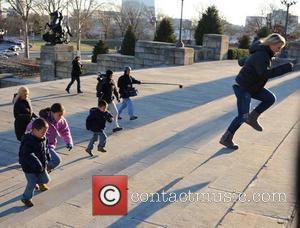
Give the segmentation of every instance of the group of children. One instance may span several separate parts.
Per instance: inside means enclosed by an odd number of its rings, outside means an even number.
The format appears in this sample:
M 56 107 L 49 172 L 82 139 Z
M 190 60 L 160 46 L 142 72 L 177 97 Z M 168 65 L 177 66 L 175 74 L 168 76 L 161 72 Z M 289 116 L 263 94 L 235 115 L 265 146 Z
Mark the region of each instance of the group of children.
M 61 163 L 61 158 L 55 150 L 57 142 L 57 137 L 60 136 L 70 151 L 73 146 L 73 142 L 70 129 L 66 120 L 63 116 L 64 112 L 64 107 L 59 103 L 54 103 L 51 107 L 40 110 L 39 117 L 33 119 L 27 126 L 25 133 L 22 137 L 19 152 L 19 162 L 27 180 L 27 185 L 21 200 L 27 207 L 33 206 L 32 199 L 35 190 L 45 191 L 49 189 L 47 184 L 50 180 L 49 173 Z
M 39 117 L 33 113 L 29 96 L 29 90 L 25 87 L 21 87 L 18 92 L 14 97 L 15 130 L 17 138 L 21 143 L 19 151 L 19 162 L 25 175 L 27 182 L 25 190 L 22 196 L 21 200 L 28 208 L 33 206 L 32 198 L 35 190 L 39 190 L 44 191 L 50 189 L 47 185 L 50 180 L 49 173 L 61 163 L 61 158 L 55 150 L 58 136 L 63 140 L 69 150 L 73 149 L 73 142 L 71 132 L 67 122 L 63 116 L 65 111 L 63 105 L 59 103 L 55 103 L 50 107 L 40 110 Z M 95 143 L 99 137 L 98 151 L 102 152 L 106 152 L 105 146 L 106 146 L 107 135 L 105 133 L 106 122 L 114 123 L 114 127 L 111 132 L 116 132 L 122 130 L 118 123 L 121 118 L 114 102 L 115 97 L 119 103 L 121 98 L 123 99 L 122 110 L 129 105 L 129 111 L 130 121 L 138 118 L 133 115 L 133 106 L 130 97 L 135 95 L 128 94 L 133 88 L 132 83 L 142 83 L 130 76 L 130 68 L 126 67 L 124 73 L 121 84 L 119 79 L 118 84 L 120 94 L 120 98 L 115 83 L 112 78 L 113 73 L 111 70 L 107 70 L 105 77 L 98 81 L 97 90 L 98 106 L 90 109 L 89 115 L 86 120 L 86 129 L 92 132 L 92 136 L 85 151 L 91 156 Z M 20 124 L 22 130 L 18 129 Z M 23 122 L 19 120 L 23 118 Z
M 48 173 L 60 164 L 61 159 L 55 150 L 57 136 L 61 137 L 69 149 L 71 150 L 73 146 L 72 138 L 67 121 L 63 118 L 64 110 L 62 105 L 58 103 L 52 105 L 51 108 L 47 108 L 40 111 L 38 119 L 34 113 L 33 114 L 30 102 L 28 89 L 22 87 L 14 98 L 15 129 L 17 138 L 21 143 L 19 154 L 19 161 L 25 174 L 27 181 L 27 185 L 24 193 L 22 197 L 22 202 L 29 207 L 34 206 L 31 200 L 35 188 L 42 190 L 48 190 L 47 184 L 50 179 Z M 274 33 L 256 43 L 254 43 L 250 50 L 250 56 L 245 59 L 242 64 L 242 68 L 236 78 L 236 82 L 233 86 L 234 91 L 237 98 L 238 114 L 234 119 L 220 140 L 220 143 L 228 148 L 236 150 L 239 147 L 233 141 L 233 136 L 243 123 L 247 123 L 257 131 L 264 131 L 258 120 L 259 116 L 274 104 L 276 97 L 272 92 L 265 88 L 266 83 L 270 79 L 292 71 L 294 64 L 288 63 L 272 68 L 270 66 L 272 58 L 282 50 L 286 43 L 285 39 L 281 35 Z M 124 74 L 119 78 L 117 87 L 112 78 L 113 73 L 110 69 L 106 73 L 105 78 L 99 78 L 97 87 L 98 107 L 92 108 L 86 122 L 86 128 L 92 132 L 92 136 L 86 149 L 86 152 L 93 156 L 92 151 L 95 143 L 99 137 L 98 151 L 102 152 L 106 152 L 105 146 L 107 137 L 105 133 L 105 126 L 107 121 L 115 123 L 115 127 L 112 131 L 114 132 L 122 130 L 118 123 L 122 111 L 127 107 L 130 120 L 134 120 L 138 118 L 133 113 L 133 105 L 130 97 L 138 95 L 133 85 L 142 83 L 130 76 L 131 67 L 125 67 Z M 251 98 L 261 101 L 257 107 L 250 113 Z M 119 103 L 120 101 L 119 94 L 122 99 L 122 105 L 117 109 L 114 101 L 115 97 Z M 27 134 L 23 135 L 27 125 Z M 116 90 L 118 85 L 119 92 Z M 108 111 L 112 111 L 111 115 Z M 70 92 L 68 87 L 67 92 Z

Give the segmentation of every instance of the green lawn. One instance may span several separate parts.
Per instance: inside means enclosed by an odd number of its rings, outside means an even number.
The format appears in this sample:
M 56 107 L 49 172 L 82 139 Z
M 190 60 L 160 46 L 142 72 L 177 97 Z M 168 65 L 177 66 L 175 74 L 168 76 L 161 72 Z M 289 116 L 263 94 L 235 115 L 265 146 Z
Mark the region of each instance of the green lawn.
M 98 41 L 99 40 L 91 39 L 88 40 L 85 39 L 81 41 L 81 51 L 88 51 L 92 52 L 94 47 Z M 110 49 L 109 52 L 114 54 L 116 46 L 118 49 L 121 45 L 122 41 L 120 40 L 106 40 L 105 42 L 109 48 Z M 46 45 L 44 41 L 33 41 L 33 40 L 29 42 L 32 46 L 31 51 L 40 51 L 42 45 Z M 76 42 L 72 42 L 69 44 L 73 45 L 75 51 L 76 49 Z
M 32 46 L 31 51 L 40 51 L 42 45 L 45 45 L 45 42 L 43 41 L 30 41 L 30 43 Z M 94 46 L 93 47 L 92 42 L 89 44 L 87 44 L 87 43 L 83 41 L 81 44 L 81 51 L 92 51 Z M 75 51 L 76 49 L 76 42 L 72 42 L 69 44 L 73 45 Z

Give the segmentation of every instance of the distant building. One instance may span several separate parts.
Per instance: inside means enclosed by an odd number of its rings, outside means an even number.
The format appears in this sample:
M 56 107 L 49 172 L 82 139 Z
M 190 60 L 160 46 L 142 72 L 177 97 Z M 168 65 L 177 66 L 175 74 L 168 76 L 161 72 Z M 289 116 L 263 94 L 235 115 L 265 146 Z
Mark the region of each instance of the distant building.
M 252 34 L 258 31 L 261 27 L 266 26 L 269 28 L 275 29 L 275 32 L 279 28 L 284 29 L 286 22 L 286 13 L 287 11 L 280 9 L 279 10 L 275 10 L 274 9 L 272 13 L 267 14 L 267 17 L 255 16 L 248 16 L 246 17 L 245 30 L 246 33 Z M 298 16 L 293 15 L 289 14 L 288 24 L 287 33 L 292 33 L 297 31 L 298 21 Z
M 122 6 L 130 5 L 131 6 L 133 5 L 138 6 L 143 5 L 147 7 L 155 9 L 155 1 L 153 0 L 122 0 Z
M 5 16 L 3 17 L 13 17 L 18 16 L 18 15 L 14 9 L 13 8 L 9 8 L 4 11 Z
M 194 38 L 194 29 L 192 25 L 192 21 L 187 19 L 183 19 L 182 22 L 182 40 L 193 40 Z M 175 33 L 177 40 L 179 39 L 180 27 L 180 19 L 173 19 L 173 21 L 172 21 Z
M 229 38 L 229 42 L 231 45 L 236 44 L 238 43 L 238 39 L 244 34 L 244 26 L 236 25 L 230 23 L 226 21 L 224 23 L 224 35 L 227 35 Z
M 2 17 L 2 0 L 0 0 L 0 20 Z
M 92 17 L 91 16 L 91 21 L 92 21 L 91 25 L 89 28 L 88 35 L 91 37 L 104 40 L 121 36 L 120 32 L 118 30 L 118 26 L 115 21 L 114 19 L 119 13 L 120 12 L 112 11 L 96 11 Z M 99 19 L 101 16 L 102 20 Z M 99 16 L 96 15 L 98 14 Z
M 256 32 L 262 27 L 267 25 L 267 19 L 266 17 L 258 16 L 247 16 L 246 19 L 245 28 L 245 32 L 250 33 Z
M 288 12 L 281 9 L 278 10 L 275 10 L 271 13 L 267 15 L 267 19 L 268 25 L 272 27 L 279 26 L 283 27 L 284 29 L 286 22 L 286 12 Z M 288 23 L 287 34 L 292 33 L 296 31 L 298 24 L 298 16 L 293 15 L 289 14 Z
M 140 23 L 143 27 L 138 28 L 140 34 L 141 34 L 140 38 L 144 39 L 148 39 L 152 40 L 154 38 L 155 32 L 155 24 L 156 20 L 155 15 L 155 0 L 122 0 L 122 8 L 126 10 L 135 9 L 140 9 L 142 12 L 142 16 L 140 19 Z

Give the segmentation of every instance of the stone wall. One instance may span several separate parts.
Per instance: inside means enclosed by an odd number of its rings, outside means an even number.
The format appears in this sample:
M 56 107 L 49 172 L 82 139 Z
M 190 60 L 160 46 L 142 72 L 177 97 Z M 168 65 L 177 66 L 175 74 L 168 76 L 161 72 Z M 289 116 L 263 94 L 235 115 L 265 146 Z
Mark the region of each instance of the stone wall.
M 177 48 L 174 44 L 170 43 L 147 41 L 143 41 L 141 40 L 136 43 L 135 52 L 135 56 L 126 56 L 118 54 L 98 55 L 97 63 L 101 72 L 109 68 L 115 71 L 122 70 L 125 66 L 129 65 L 135 69 L 152 67 L 159 66 L 189 65 L 195 62 L 227 59 L 229 44 L 229 37 L 224 35 L 210 34 L 205 34 L 203 41 L 203 46 L 188 46 L 184 48 Z
M 56 72 L 55 79 L 59 79 L 68 78 L 71 76 L 72 66 L 72 61 L 57 61 L 56 64 Z
M 99 72 L 104 72 L 108 69 L 112 69 L 114 71 L 122 71 L 126 65 L 136 69 L 143 68 L 149 68 L 159 66 L 168 66 L 189 65 L 195 62 L 211 60 L 220 60 L 227 59 L 227 55 L 229 46 L 229 41 L 228 36 L 212 34 L 208 34 L 204 35 L 203 46 L 190 46 L 182 48 L 177 48 L 174 44 L 170 43 L 147 41 L 137 41 L 135 49 L 135 56 L 128 56 L 117 54 L 112 54 L 98 55 L 97 60 L 97 64 L 88 62 L 82 62 L 84 66 L 83 70 L 83 74 L 95 74 Z M 41 65 L 40 69 L 41 73 L 41 81 L 46 81 L 71 77 L 72 61 L 74 57 L 73 51 L 73 47 L 68 45 L 58 45 L 52 46 L 44 45 L 41 49 Z
M 300 41 L 293 41 L 295 42 L 290 42 L 288 45 L 288 57 L 294 59 L 296 59 L 297 63 L 300 63 Z
M 37 83 L 39 82 L 38 77 L 32 78 L 26 78 L 18 77 L 14 75 L 13 75 L 1 78 L 0 79 L 0 88 L 10 87 L 15 86 L 23 85 Z
M 135 57 L 133 56 L 128 56 L 117 54 L 102 54 L 97 56 L 97 64 L 94 64 L 98 66 L 97 68 L 96 68 L 98 72 L 103 72 L 107 70 L 107 69 L 111 69 L 114 71 L 116 71 L 123 70 L 125 66 L 129 66 L 134 67 L 135 65 Z M 91 67 L 88 67 L 90 73 L 92 71 Z
M 49 45 L 45 45 L 41 47 L 40 62 L 40 73 L 41 81 L 48 81 L 55 80 L 60 78 L 64 78 L 66 74 L 70 75 L 71 72 L 69 66 L 71 63 L 74 57 L 73 50 L 73 46 L 66 45 L 62 44 L 60 44 L 53 46 Z
M 205 56 L 204 57 L 208 58 L 205 60 L 223 60 L 227 59 L 228 52 L 229 46 L 229 37 L 225 35 L 211 34 L 205 34 L 203 38 L 203 47 L 208 50 L 211 50 L 208 52 L 210 53 Z
M 161 42 L 145 41 L 138 41 L 136 45 L 135 52 L 135 58 L 136 56 L 135 63 L 137 68 L 149 67 L 163 65 L 189 65 L 194 63 L 193 58 L 194 60 L 194 52 L 192 48 L 177 48 L 174 44 Z
M 130 66 L 136 69 L 141 68 L 147 68 L 156 66 L 167 65 L 189 65 L 194 63 L 194 50 L 191 48 L 178 48 L 174 46 L 174 44 L 169 43 L 146 41 L 137 41 L 135 49 L 135 56 L 128 56 L 117 54 L 110 54 L 98 55 L 97 62 L 99 71 L 104 71 L 107 69 L 111 69 L 115 71 L 123 70 L 125 66 Z
M 56 64 L 56 79 L 70 78 L 71 76 L 72 66 L 72 62 L 70 61 L 57 61 Z M 88 60 L 84 60 L 80 62 L 83 64 L 83 68 L 82 69 L 83 75 L 92 74 L 97 74 L 98 72 L 102 72 L 110 67 L 109 65 L 107 66 L 108 68 L 103 69 L 99 67 L 100 66 L 96 63 L 92 63 L 92 62 Z M 122 69 L 123 71 L 123 68 Z

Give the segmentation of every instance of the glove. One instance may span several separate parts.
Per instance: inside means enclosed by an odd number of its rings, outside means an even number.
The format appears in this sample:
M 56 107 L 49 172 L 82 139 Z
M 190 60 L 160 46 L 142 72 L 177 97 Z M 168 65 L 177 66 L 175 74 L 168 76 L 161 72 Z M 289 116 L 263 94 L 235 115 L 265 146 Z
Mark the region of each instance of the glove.
M 289 62 L 289 63 L 284 64 L 278 67 L 282 67 L 282 70 L 285 72 L 283 73 L 287 73 L 293 71 L 293 68 L 294 64 Z
M 34 119 L 39 118 L 35 113 L 32 113 L 31 119 Z
M 69 144 L 66 145 L 66 148 L 70 151 L 73 147 L 73 145 L 69 143 Z
M 294 64 L 292 63 L 290 63 L 291 69 L 291 71 L 294 71 Z
M 240 67 L 244 66 L 246 61 L 248 57 L 246 57 L 238 59 L 238 62 L 239 66 L 242 66 Z
M 46 170 L 42 167 L 40 167 L 39 172 L 42 173 Z

